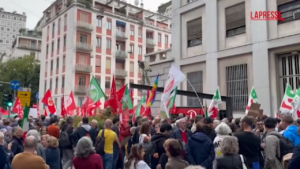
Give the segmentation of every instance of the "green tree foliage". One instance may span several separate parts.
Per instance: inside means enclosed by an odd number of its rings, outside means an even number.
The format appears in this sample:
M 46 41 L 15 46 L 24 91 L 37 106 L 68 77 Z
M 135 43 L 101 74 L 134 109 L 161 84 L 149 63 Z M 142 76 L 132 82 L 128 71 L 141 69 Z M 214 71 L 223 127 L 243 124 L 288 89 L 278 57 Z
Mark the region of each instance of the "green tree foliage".
M 23 56 L 25 57 L 15 58 L 11 59 L 4 63 L 0 63 L 0 81 L 9 82 L 13 80 L 16 80 L 20 82 L 20 86 L 23 87 L 27 88 L 31 88 L 31 105 L 36 102 L 35 97 L 35 93 L 38 92 L 39 88 L 40 65 L 38 60 L 35 60 L 34 56 Z M 9 84 L 4 84 L 2 83 L 0 87 L 0 102 L 2 102 L 3 93 L 13 93 L 13 92 L 10 88 Z

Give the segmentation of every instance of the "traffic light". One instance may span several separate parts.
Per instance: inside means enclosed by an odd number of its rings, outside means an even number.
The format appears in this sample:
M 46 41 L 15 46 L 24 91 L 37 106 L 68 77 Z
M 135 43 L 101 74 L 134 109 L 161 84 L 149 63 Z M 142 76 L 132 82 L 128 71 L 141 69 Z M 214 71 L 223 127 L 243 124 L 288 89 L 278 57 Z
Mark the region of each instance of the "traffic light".
M 13 95 L 12 94 L 8 94 L 8 100 L 7 105 L 8 107 L 12 107 L 13 103 Z
M 8 94 L 4 93 L 3 96 L 2 104 L 4 109 L 6 109 L 6 108 L 8 101 Z

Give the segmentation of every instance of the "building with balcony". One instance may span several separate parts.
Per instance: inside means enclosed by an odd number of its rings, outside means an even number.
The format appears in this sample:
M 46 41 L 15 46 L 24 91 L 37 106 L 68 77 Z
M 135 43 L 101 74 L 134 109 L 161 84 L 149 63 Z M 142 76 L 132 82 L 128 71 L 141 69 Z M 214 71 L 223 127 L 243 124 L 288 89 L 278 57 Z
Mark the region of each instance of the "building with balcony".
M 182 70 L 198 92 L 213 93 L 219 85 L 221 94 L 232 97 L 233 109 L 234 116 L 243 116 L 248 100 L 250 90 L 254 85 L 262 109 L 264 109 L 264 114 L 274 116 L 281 103 L 286 84 L 289 83 L 294 90 L 300 87 L 299 61 L 300 43 L 300 31 L 299 27 L 300 23 L 299 11 L 300 1 L 286 0 L 274 0 L 270 1 L 260 0 L 198 0 L 194 1 L 180 0 L 173 0 L 172 3 L 173 14 L 172 19 L 172 34 L 179 36 L 181 40 L 173 39 L 172 44 L 172 54 L 174 61 Z M 277 11 L 281 11 L 281 17 L 285 20 L 252 20 L 250 14 L 256 11 Z M 197 98 L 191 98 L 179 97 L 182 106 L 199 106 L 199 102 Z M 181 84 L 181 89 L 188 90 L 192 90 L 191 86 L 186 82 Z M 222 104 L 221 109 L 226 109 L 225 104 Z
M 42 37 L 41 32 L 38 32 L 34 30 L 29 30 L 23 29 L 20 34 L 19 36 L 18 34 L 12 44 L 10 54 L 8 54 L 8 58 L 21 57 L 25 56 L 26 55 L 30 55 L 35 57 L 35 59 L 39 60 L 41 56 L 41 44 L 42 40 L 41 39 Z
M 16 11 L 10 12 L 4 10 L 4 8 L 0 7 L 0 55 L 6 52 L 6 49 L 10 49 L 12 44 L 16 37 L 19 33 L 19 30 L 26 27 L 26 15 L 24 12 L 21 14 L 17 13 Z
M 103 0 L 86 1 L 80 0 L 75 1 L 71 0 L 57 0 L 44 11 L 44 20 L 42 20 L 43 26 L 39 26 L 42 30 L 42 45 L 41 49 L 42 55 L 41 62 L 39 97 L 42 98 L 46 90 L 50 88 L 58 112 L 60 112 L 61 96 L 68 96 L 71 91 L 73 91 L 75 100 L 77 106 L 81 106 L 85 96 L 91 77 L 95 77 L 106 94 L 110 94 L 110 88 L 112 75 L 114 75 L 117 90 L 126 84 L 133 83 L 138 83 L 141 77 L 141 73 L 138 66 L 138 60 L 144 60 L 144 54 L 155 51 L 163 50 L 170 47 L 171 41 L 170 18 L 147 10 L 143 9 L 143 4 L 132 5 L 122 1 L 114 0 L 107 1 Z M 135 104 L 140 96 L 140 92 L 135 89 L 133 95 Z M 104 104 L 104 99 L 100 101 Z

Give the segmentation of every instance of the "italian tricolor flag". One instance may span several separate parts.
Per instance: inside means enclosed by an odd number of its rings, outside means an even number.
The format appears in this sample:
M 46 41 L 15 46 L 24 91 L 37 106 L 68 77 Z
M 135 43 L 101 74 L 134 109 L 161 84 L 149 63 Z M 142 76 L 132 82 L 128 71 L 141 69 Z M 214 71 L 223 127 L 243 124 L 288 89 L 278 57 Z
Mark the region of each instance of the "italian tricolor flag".
M 207 115 L 205 116 L 213 118 L 217 118 L 217 117 L 219 110 L 218 105 L 221 104 L 222 100 L 221 102 L 221 97 L 219 87 L 218 87 L 215 92 L 213 97 L 211 101 L 207 111 Z
M 23 111 L 23 116 L 22 120 L 21 127 L 23 130 L 23 132 L 25 132 L 29 131 L 29 121 L 28 117 L 29 113 L 29 109 L 26 103 L 24 110 Z
M 248 102 L 245 113 L 247 115 L 249 110 L 252 103 L 259 103 L 257 95 L 255 90 L 253 86 L 252 89 L 251 89 L 249 97 Z

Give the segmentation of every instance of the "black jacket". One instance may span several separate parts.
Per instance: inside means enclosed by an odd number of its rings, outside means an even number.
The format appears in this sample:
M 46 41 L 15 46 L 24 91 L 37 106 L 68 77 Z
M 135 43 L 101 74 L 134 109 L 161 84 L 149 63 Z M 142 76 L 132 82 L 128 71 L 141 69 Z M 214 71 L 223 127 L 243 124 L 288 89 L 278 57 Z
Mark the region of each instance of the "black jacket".
M 12 152 L 14 156 L 18 154 L 23 152 L 24 151 L 22 139 L 18 138 L 14 136 L 13 135 L 12 143 L 11 152 Z
M 169 138 L 171 137 L 165 135 L 161 133 L 155 133 L 151 138 L 151 142 L 155 144 L 156 146 L 155 145 L 156 149 L 155 152 L 158 153 L 159 158 L 154 158 L 152 155 L 151 160 L 151 168 L 156 168 L 157 165 L 162 154 L 166 153 L 165 152 L 164 146 L 163 146 L 165 141 Z
M 242 162 L 240 156 L 241 155 L 224 155 L 222 158 L 218 159 L 217 160 L 217 169 L 243 169 Z M 243 157 L 244 158 L 244 162 L 247 160 L 245 159 L 247 158 Z
M 209 127 L 205 126 L 204 128 L 204 132 L 213 142 L 216 136 L 216 132 L 214 131 L 215 130 Z
M 3 169 L 6 164 L 9 163 L 8 154 L 7 153 L 2 145 L 0 145 L 0 160 L 1 158 L 0 163 L 0 169 Z
M 74 146 L 76 146 L 78 141 L 80 141 L 78 140 L 82 138 L 82 137 L 90 135 L 91 126 L 86 124 L 85 125 L 81 125 L 83 126 L 77 128 L 71 135 L 71 137 L 73 140 Z
M 69 140 L 71 144 L 68 146 L 64 147 L 60 147 L 60 148 L 65 149 L 72 149 L 72 145 L 74 144 L 74 141 L 71 136 L 72 136 L 73 131 L 73 127 L 71 125 L 67 124 L 65 124 L 65 125 L 61 127 L 61 131 L 67 131 L 67 132 L 69 136 Z
M 95 145 L 96 141 L 99 131 L 99 129 L 97 128 L 91 128 L 90 133 L 91 140 L 92 140 L 94 145 Z
M 300 164 L 300 144 L 298 145 L 294 148 L 294 149 L 292 157 L 289 161 L 288 165 L 288 169 L 294 169 L 299 168 Z

